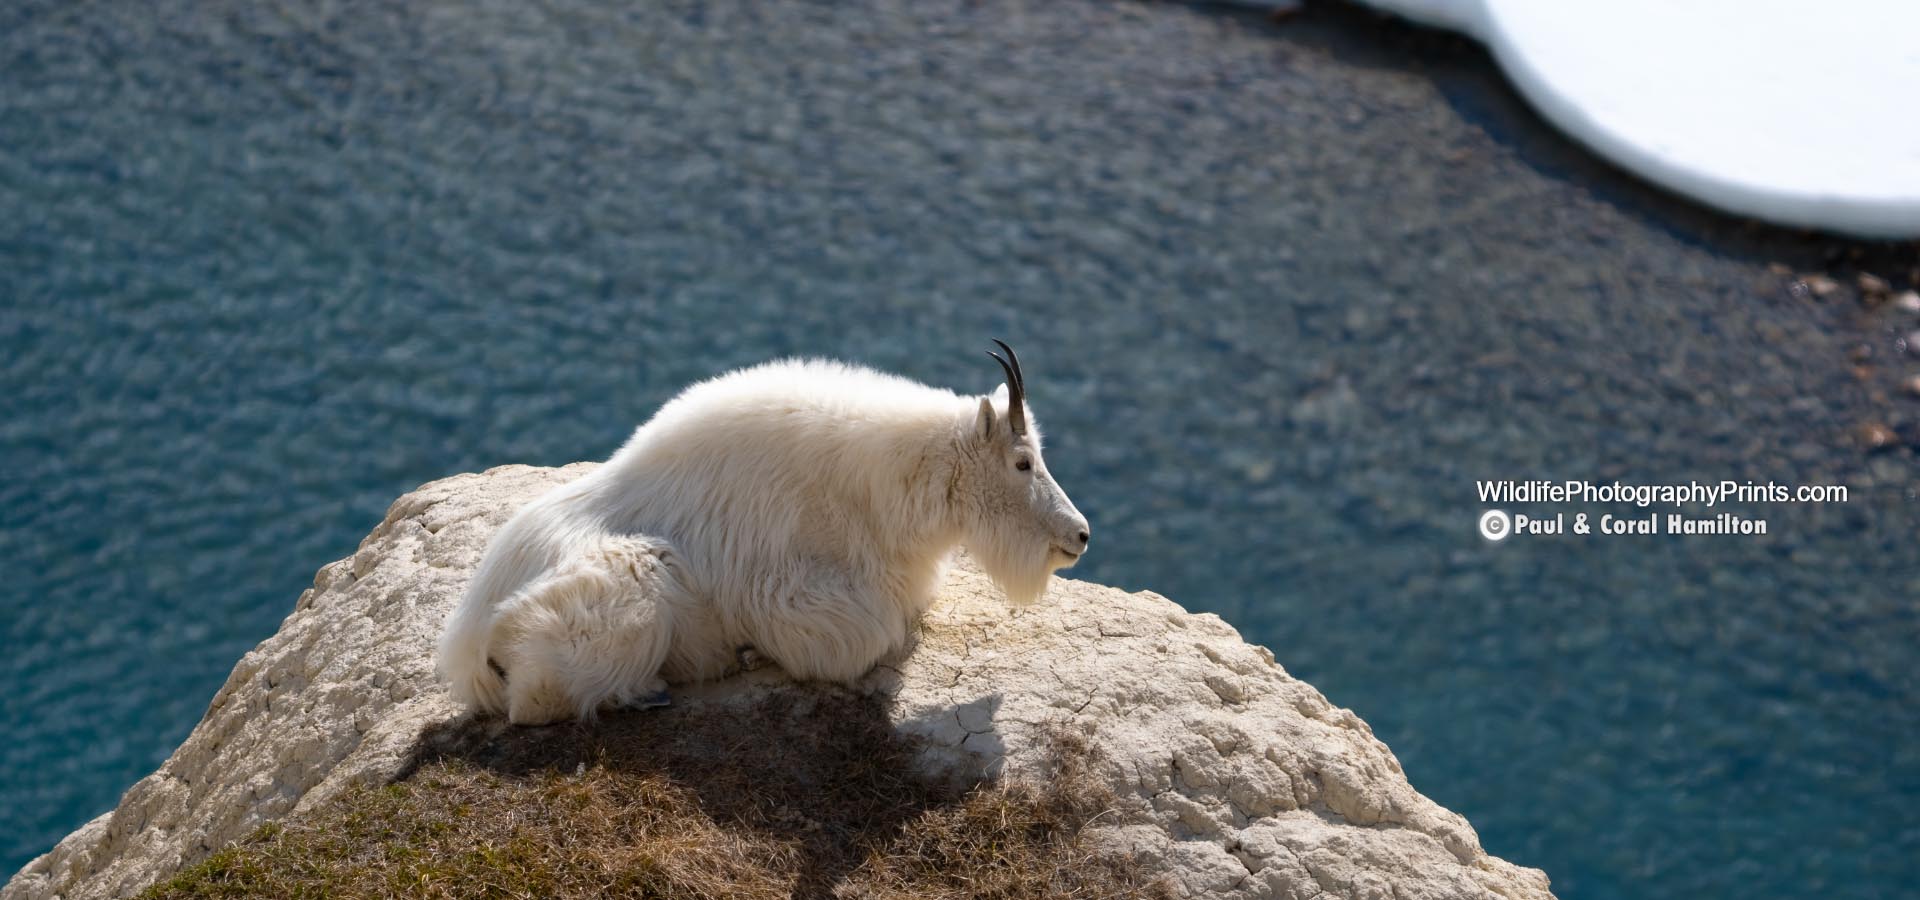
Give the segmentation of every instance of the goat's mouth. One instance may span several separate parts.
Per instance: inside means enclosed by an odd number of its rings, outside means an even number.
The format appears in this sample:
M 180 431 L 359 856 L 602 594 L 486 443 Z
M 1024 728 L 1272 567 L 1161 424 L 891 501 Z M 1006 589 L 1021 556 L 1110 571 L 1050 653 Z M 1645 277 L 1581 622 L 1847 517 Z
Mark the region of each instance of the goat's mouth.
M 1069 564 L 1076 562 L 1083 553 L 1070 551 L 1057 544 L 1053 544 L 1050 549 L 1056 554 L 1066 559 Z

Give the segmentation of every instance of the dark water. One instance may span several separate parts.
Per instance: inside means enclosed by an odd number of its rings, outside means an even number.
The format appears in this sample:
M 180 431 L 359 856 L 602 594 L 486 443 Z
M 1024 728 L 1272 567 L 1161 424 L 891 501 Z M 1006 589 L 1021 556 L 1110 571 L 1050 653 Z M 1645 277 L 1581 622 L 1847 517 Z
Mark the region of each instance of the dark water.
M 1056 472 L 1102 536 L 1079 574 L 1218 612 L 1377 729 L 1425 792 L 1473 820 L 1491 852 L 1547 870 L 1563 898 L 1893 898 L 1920 882 L 1920 520 L 1912 449 L 1865 454 L 1852 430 L 1878 420 L 1911 437 L 1916 410 L 1896 391 L 1906 314 L 1793 296 L 1765 264 L 1853 266 L 1852 251 L 1902 279 L 1913 248 L 1858 248 L 1741 226 L 1637 187 L 1545 130 L 1468 46 L 1334 8 L 1282 23 L 1172 4 L 1021 3 L 189 2 L 14 2 L 0 6 L 0 722 L 0 870 L 15 867 L 103 809 L 183 738 L 238 655 L 272 632 L 316 567 L 349 553 L 394 496 L 428 479 L 502 463 L 599 459 L 683 383 L 737 365 L 800 352 L 842 356 L 965 390 L 991 387 L 990 335 L 1023 349 Z M 1474 478 L 1844 483 L 1850 503 L 1739 507 L 1770 522 L 1768 536 L 1480 540 Z

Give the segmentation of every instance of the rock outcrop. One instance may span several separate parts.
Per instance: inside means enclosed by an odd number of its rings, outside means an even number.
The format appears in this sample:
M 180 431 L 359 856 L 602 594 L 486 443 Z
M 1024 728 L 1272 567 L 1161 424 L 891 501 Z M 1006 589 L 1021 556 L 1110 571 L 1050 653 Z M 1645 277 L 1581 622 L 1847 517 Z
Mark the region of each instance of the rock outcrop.
M 1550 898 L 1546 875 L 1486 855 L 1469 823 L 1413 790 L 1390 750 L 1350 711 L 1336 707 L 1215 616 L 1189 614 L 1165 598 L 1059 579 L 1041 605 L 1010 610 L 982 574 L 964 561 L 954 569 L 914 652 L 871 673 L 868 687 L 892 695 L 895 727 L 924 739 L 926 766 L 1018 776 L 1038 763 L 1049 729 L 1065 727 L 1087 734 L 1098 764 L 1132 815 L 1102 822 L 1096 840 L 1132 851 L 1190 896 L 1309 898 Z M 514 466 L 437 481 L 399 499 L 352 557 L 323 567 L 278 632 L 242 658 L 192 734 L 161 768 L 128 791 L 117 809 L 87 824 L 19 872 L 0 893 L 0 900 L 105 898 L 132 894 L 270 821 L 300 814 L 354 784 L 387 780 L 400 773 L 426 730 L 461 714 L 432 678 L 432 642 L 494 531 L 522 502 L 590 468 L 582 463 L 556 470 Z M 747 695 L 781 676 L 766 671 L 681 693 L 686 703 Z

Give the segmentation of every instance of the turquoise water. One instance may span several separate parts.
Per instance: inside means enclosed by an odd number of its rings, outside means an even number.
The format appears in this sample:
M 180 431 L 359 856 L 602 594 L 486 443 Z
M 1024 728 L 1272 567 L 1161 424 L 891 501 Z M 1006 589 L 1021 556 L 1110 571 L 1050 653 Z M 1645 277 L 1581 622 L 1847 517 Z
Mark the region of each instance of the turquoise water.
M 184 737 L 237 657 L 273 631 L 318 566 L 349 553 L 394 496 L 424 481 L 500 463 L 599 459 L 682 384 L 733 366 L 801 352 L 852 359 L 964 390 L 997 382 L 984 342 L 1001 335 L 1021 349 L 1050 441 L 1049 463 L 1101 537 L 1079 574 L 1217 612 L 1376 728 L 1423 791 L 1473 820 L 1490 852 L 1547 870 L 1562 898 L 1894 898 L 1920 882 L 1920 521 L 1912 446 L 1868 455 L 1853 431 L 1880 420 L 1911 442 L 1916 409 L 1896 390 L 1905 313 L 1795 295 L 1765 268 L 1871 265 L 1902 278 L 1913 248 L 1862 248 L 1751 228 L 1666 200 L 1591 162 L 1523 111 L 1477 51 L 1336 7 L 1285 23 L 1180 5 L 819 3 L 28 3 L 0 5 L 0 638 L 0 868 L 12 869 L 115 801 Z M 1847 484 L 1847 504 L 1736 506 L 1770 522 L 1766 537 L 1480 540 L 1475 478 Z

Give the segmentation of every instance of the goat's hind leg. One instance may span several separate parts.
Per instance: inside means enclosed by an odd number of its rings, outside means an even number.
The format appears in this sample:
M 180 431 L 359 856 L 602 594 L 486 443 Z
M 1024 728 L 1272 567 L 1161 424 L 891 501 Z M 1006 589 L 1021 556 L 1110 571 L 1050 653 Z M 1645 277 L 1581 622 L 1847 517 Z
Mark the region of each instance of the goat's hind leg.
M 514 724 L 544 724 L 572 717 L 591 719 L 602 707 L 655 704 L 664 699 L 665 683 L 659 675 L 674 640 L 675 610 L 686 606 L 686 590 L 676 571 L 672 548 L 663 541 L 644 537 L 605 538 L 561 565 L 553 574 L 528 586 L 507 603 L 500 614 L 502 661 L 507 671 L 508 717 Z

